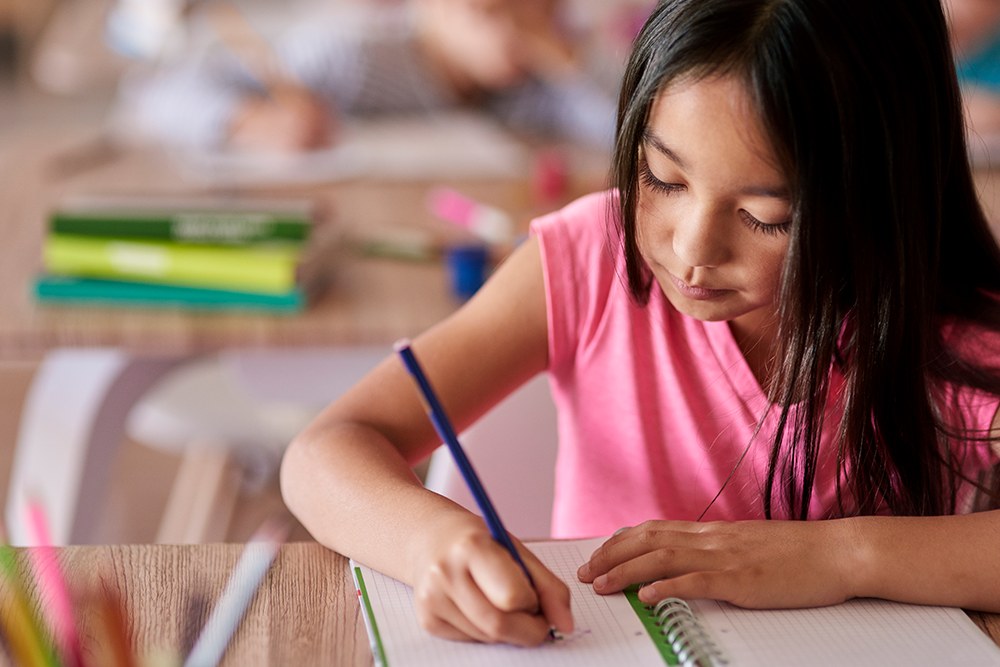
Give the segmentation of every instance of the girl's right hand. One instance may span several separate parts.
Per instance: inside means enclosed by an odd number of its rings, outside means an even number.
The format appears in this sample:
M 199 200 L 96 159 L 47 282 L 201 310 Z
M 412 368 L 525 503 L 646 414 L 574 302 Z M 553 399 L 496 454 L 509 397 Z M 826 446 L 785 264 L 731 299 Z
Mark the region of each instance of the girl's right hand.
M 422 627 L 432 634 L 453 640 L 533 646 L 540 644 L 549 636 L 551 627 L 565 634 L 572 632 L 573 624 L 568 587 L 515 539 L 515 543 L 536 584 L 534 590 L 517 563 L 505 549 L 493 539 L 481 519 L 471 516 L 431 531 L 427 535 L 425 555 L 414 562 L 414 594 L 418 619 Z

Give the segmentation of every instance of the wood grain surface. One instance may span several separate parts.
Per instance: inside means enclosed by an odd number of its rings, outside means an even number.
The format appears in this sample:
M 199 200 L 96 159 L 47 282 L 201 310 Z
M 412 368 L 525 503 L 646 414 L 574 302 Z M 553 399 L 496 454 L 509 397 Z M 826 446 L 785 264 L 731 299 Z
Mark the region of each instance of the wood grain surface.
M 92 609 L 82 601 L 99 591 L 102 583 L 118 593 L 129 625 L 129 640 L 134 653 L 152 665 L 179 665 L 196 640 L 243 549 L 243 544 L 213 544 L 209 545 L 117 545 L 67 547 L 59 549 L 59 558 L 76 601 L 83 643 L 96 632 Z M 315 543 L 302 542 L 283 545 L 227 649 L 221 664 L 231 666 L 282 665 L 333 665 L 347 667 L 372 664 L 367 637 L 346 559 Z

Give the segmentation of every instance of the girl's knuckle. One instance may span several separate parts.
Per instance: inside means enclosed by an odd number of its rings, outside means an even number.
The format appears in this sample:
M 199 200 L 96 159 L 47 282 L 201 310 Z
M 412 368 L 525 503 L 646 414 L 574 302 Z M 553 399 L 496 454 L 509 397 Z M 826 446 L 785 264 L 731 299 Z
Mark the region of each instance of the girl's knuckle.
M 510 624 L 507 620 L 506 615 L 498 613 L 490 613 L 480 619 L 479 627 L 488 638 L 492 641 L 500 641 L 507 637 L 510 630 Z

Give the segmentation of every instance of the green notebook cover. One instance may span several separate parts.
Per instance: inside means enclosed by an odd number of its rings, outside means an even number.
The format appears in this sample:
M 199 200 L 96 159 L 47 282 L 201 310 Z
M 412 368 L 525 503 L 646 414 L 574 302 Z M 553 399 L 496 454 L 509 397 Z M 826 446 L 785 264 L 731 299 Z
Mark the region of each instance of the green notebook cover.
M 181 244 L 165 242 L 112 239 L 50 234 L 44 243 L 44 267 L 46 272 L 58 275 L 125 280 L 217 289 L 284 294 L 295 288 L 297 266 L 301 256 L 301 248 L 284 244 L 227 247 L 223 246 Z
M 169 308 L 180 308 L 196 310 L 248 310 L 295 313 L 303 310 L 307 300 L 301 289 L 297 288 L 281 294 L 270 294 L 121 281 L 42 275 L 36 278 L 33 287 L 35 299 L 40 303 L 82 305 Z
M 228 245 L 243 245 L 267 241 L 303 243 L 309 238 L 315 213 L 310 201 L 238 200 L 173 201 L 160 198 L 129 199 L 115 198 L 91 198 L 65 204 L 49 215 L 49 229 L 52 234 L 157 240 L 171 240 L 177 242 Z

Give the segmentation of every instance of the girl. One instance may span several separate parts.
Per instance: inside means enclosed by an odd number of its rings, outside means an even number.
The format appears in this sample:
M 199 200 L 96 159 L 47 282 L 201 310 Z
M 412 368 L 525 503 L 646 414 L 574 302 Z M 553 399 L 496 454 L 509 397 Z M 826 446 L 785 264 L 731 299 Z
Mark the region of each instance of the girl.
M 637 39 L 621 90 L 612 192 L 590 196 L 533 223 L 534 234 L 461 311 L 418 338 L 415 348 L 460 430 L 533 374 L 548 370 L 561 419 L 553 534 L 563 537 L 617 533 L 578 572 L 600 594 L 640 582 L 646 603 L 669 596 L 718 598 L 751 608 L 826 605 L 859 595 L 1000 611 L 1000 511 L 970 512 L 976 499 L 991 509 L 998 499 L 989 483 L 1000 429 L 1000 254 L 976 200 L 965 150 L 961 107 L 940 0 L 666 0 L 659 5 Z M 321 542 L 413 585 L 423 626 L 442 637 L 531 644 L 542 641 L 549 626 L 572 629 L 566 588 L 526 553 L 536 592 L 475 516 L 423 489 L 408 468 L 438 444 L 404 368 L 391 358 L 332 406 L 292 444 L 283 464 L 282 483 L 287 503 Z

